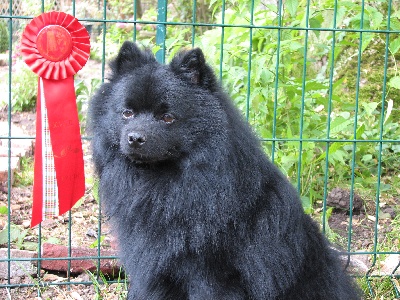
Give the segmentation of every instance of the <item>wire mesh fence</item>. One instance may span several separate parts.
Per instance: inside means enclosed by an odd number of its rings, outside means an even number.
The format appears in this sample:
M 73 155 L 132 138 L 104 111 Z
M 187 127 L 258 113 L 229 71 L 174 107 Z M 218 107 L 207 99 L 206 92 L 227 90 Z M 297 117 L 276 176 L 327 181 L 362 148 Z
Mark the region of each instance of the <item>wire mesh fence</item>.
M 72 297 L 61 292 L 63 288 L 74 291 L 77 286 L 86 286 L 93 291 L 82 297 L 89 299 L 98 295 L 112 299 L 123 294 L 127 284 L 119 270 L 115 249 L 106 218 L 101 213 L 101 204 L 96 195 L 96 181 L 92 171 L 85 127 L 87 102 L 99 83 L 107 77 L 107 61 L 115 55 L 124 40 L 135 40 L 140 46 L 151 48 L 160 62 L 168 62 L 169 58 L 184 47 L 201 47 L 234 101 L 257 132 L 268 155 L 292 181 L 300 193 L 305 211 L 320 221 L 322 229 L 331 241 L 343 250 L 344 263 L 352 274 L 358 277 L 367 299 L 399 299 L 400 253 L 399 249 L 400 223 L 400 123 L 400 73 L 398 67 L 400 55 L 400 4 L 395 1 L 356 1 L 326 0 L 315 2 L 309 0 L 263 1 L 208 0 L 194 1 L 138 0 L 112 1 L 88 0 L 42 1 L 38 0 L 16 1 L 9 0 L 0 4 L 0 100 L 2 106 L 0 136 L 2 165 L 0 210 L 0 270 L 0 295 L 18 297 L 18 289 L 27 288 L 31 294 L 46 295 L 51 286 L 60 291 L 57 297 Z M 91 59 L 75 78 L 78 107 L 84 145 L 87 193 L 68 215 L 44 222 L 34 229 L 29 229 L 32 185 L 32 157 L 30 152 L 35 138 L 34 113 L 37 78 L 21 61 L 19 46 L 22 30 L 35 15 L 55 9 L 75 15 L 91 34 Z

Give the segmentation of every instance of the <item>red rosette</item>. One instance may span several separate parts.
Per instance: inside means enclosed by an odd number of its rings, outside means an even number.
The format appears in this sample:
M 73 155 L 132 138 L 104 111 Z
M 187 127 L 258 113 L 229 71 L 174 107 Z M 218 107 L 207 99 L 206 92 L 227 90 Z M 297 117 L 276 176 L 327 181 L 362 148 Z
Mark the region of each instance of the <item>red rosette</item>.
M 76 18 L 66 13 L 53 11 L 53 12 L 44 13 L 33 19 L 24 30 L 21 41 L 21 53 L 26 64 L 40 77 L 37 102 L 37 110 L 35 160 L 32 215 L 31 226 L 38 224 L 45 218 L 55 216 L 58 209 L 58 214 L 62 214 L 71 209 L 74 204 L 84 195 L 85 189 L 84 166 L 83 156 L 73 77 L 86 63 L 90 54 L 90 39 L 87 31 Z
M 54 11 L 52 12 L 44 13 L 33 19 L 27 26 L 23 32 L 20 49 L 24 60 L 31 70 L 42 78 L 53 80 L 60 80 L 75 75 L 86 63 L 90 54 L 90 38 L 88 33 L 84 26 L 82 26 L 76 18 L 63 12 Z

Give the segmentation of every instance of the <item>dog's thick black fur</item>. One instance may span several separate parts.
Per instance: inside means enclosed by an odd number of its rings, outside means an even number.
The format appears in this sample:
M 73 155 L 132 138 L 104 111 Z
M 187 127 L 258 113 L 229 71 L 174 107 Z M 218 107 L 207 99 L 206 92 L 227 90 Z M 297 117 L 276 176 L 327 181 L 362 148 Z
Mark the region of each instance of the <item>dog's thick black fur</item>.
M 149 300 L 154 299 L 285 299 L 310 299 L 343 300 L 360 299 L 357 290 L 349 277 L 343 272 L 336 256 L 312 219 L 304 213 L 296 191 L 276 167 L 267 159 L 256 137 L 216 80 L 212 70 L 206 63 L 202 52 L 199 48 L 181 52 L 167 65 L 158 64 L 151 52 L 141 50 L 133 43 L 125 42 L 116 58 L 110 64 L 112 71 L 109 81 L 103 84 L 91 101 L 89 112 L 94 161 L 100 182 L 99 193 L 112 220 L 119 238 L 121 258 L 130 279 L 129 299 Z

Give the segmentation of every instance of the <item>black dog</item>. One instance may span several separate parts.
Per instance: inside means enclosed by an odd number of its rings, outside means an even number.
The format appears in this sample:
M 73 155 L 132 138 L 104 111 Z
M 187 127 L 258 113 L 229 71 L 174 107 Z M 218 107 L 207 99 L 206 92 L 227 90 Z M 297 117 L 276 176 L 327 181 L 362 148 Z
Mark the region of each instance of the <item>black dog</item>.
M 112 75 L 108 82 L 102 85 L 90 103 L 90 126 L 93 137 L 93 156 L 100 183 L 99 192 L 118 234 L 122 260 L 130 279 L 129 299 L 217 299 L 311 299 L 342 300 L 359 299 L 357 290 L 348 276 L 343 273 L 336 256 L 312 219 L 304 213 L 296 191 L 276 167 L 267 159 L 256 137 L 216 80 L 211 68 L 206 64 L 201 50 L 193 49 L 176 55 L 169 65 L 158 64 L 150 51 L 142 51 L 133 43 L 125 42 L 115 60 L 111 62 Z

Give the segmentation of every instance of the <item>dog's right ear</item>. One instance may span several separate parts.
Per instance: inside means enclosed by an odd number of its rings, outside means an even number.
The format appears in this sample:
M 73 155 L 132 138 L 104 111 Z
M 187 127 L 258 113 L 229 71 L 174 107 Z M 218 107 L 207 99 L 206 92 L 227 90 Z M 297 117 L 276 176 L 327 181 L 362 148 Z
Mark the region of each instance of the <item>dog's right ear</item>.
M 110 62 L 110 66 L 112 71 L 114 75 L 123 74 L 137 68 L 149 63 L 156 62 L 154 55 L 148 50 L 143 51 L 139 49 L 137 45 L 129 41 L 125 41 L 121 47 L 117 56 L 114 60 Z
M 204 55 L 201 49 L 197 48 L 193 49 L 179 52 L 172 60 L 170 64 L 171 70 L 179 77 L 185 81 L 190 83 L 213 91 L 218 88 L 214 73 L 210 66 L 206 63 Z

